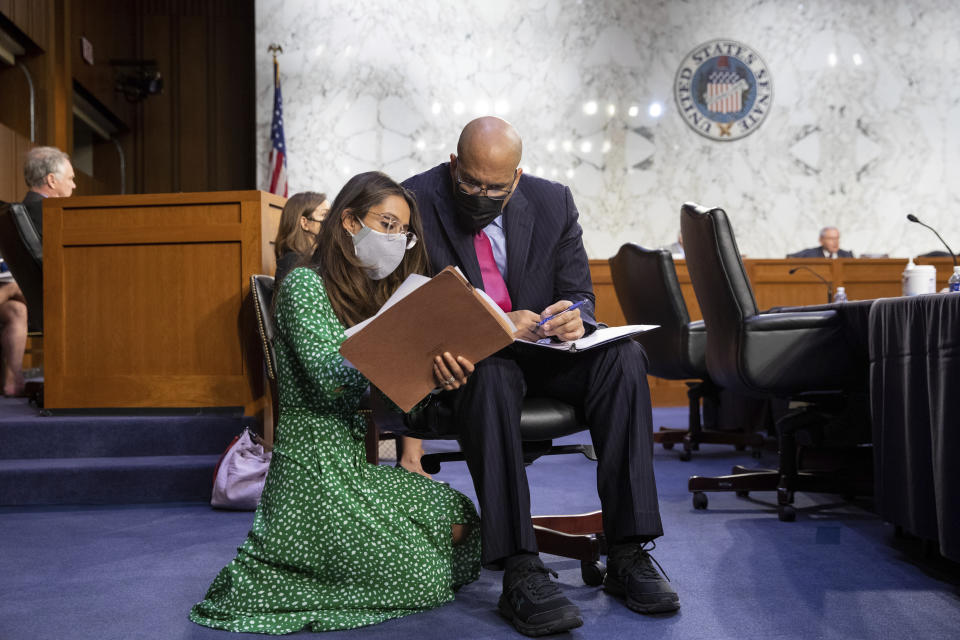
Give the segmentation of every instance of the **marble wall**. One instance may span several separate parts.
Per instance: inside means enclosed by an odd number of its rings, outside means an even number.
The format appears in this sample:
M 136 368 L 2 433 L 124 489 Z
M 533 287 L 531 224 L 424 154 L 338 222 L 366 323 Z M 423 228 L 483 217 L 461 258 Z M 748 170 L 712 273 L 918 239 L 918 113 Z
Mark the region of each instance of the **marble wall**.
M 952 83 L 952 66 L 960 57 L 960 6 L 951 0 L 874 1 L 778 0 L 415 0 L 257 0 L 258 183 L 266 185 L 273 84 L 268 44 L 279 42 L 290 190 L 338 190 L 351 174 L 378 168 L 401 180 L 447 159 L 463 124 L 479 114 L 498 114 L 512 122 L 524 137 L 524 171 L 569 184 L 579 207 L 589 257 L 606 258 L 627 240 L 656 247 L 676 240 L 680 204 L 687 200 L 725 208 L 733 222 L 742 252 L 752 257 L 775 257 L 816 244 L 818 228 L 831 223 L 842 229 L 841 245 L 859 255 L 866 252 L 903 256 L 941 248 L 932 233 L 904 219 L 909 211 L 937 228 L 960 251 L 960 179 L 960 83 Z M 696 133 L 682 120 L 672 94 L 680 61 L 699 43 L 727 37 L 747 44 L 764 58 L 774 84 L 773 105 L 764 124 L 752 136 L 717 143 Z

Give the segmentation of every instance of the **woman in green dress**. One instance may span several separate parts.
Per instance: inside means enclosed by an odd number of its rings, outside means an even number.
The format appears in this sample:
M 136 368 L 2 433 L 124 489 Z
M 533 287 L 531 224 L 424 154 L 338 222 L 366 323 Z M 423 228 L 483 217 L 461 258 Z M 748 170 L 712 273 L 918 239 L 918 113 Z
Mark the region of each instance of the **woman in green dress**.
M 366 426 L 357 409 L 369 382 L 338 354 L 346 328 L 372 315 L 409 274 L 428 270 L 426 252 L 417 241 L 421 228 L 415 201 L 410 193 L 383 173 L 371 172 L 352 177 L 337 196 L 328 218 L 340 224 L 323 224 L 310 268 L 297 267 L 284 279 L 275 299 L 280 412 L 271 465 L 251 530 L 234 560 L 217 575 L 203 600 L 191 609 L 190 619 L 202 625 L 231 631 L 282 634 L 308 628 L 313 631 L 355 628 L 430 609 L 452 600 L 457 588 L 478 578 L 480 567 L 480 543 L 477 511 L 469 499 L 447 486 L 401 468 L 371 465 L 365 461 L 364 440 Z M 450 391 L 466 383 L 474 364 L 447 353 L 433 364 L 438 387 Z

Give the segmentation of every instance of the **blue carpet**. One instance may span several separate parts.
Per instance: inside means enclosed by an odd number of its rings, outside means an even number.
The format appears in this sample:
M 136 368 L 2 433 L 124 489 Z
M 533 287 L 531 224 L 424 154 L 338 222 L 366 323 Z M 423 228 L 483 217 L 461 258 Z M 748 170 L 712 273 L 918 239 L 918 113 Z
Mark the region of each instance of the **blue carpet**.
M 636 615 L 600 590 L 582 585 L 577 562 L 546 555 L 546 564 L 559 572 L 564 591 L 584 610 L 585 626 L 560 638 L 792 639 L 955 638 L 960 627 L 960 607 L 955 573 L 940 571 L 941 565 L 919 566 L 893 544 L 892 528 L 864 509 L 827 496 L 798 494 L 798 522 L 779 523 L 772 492 L 741 500 L 732 495 L 713 494 L 709 511 L 693 511 L 685 483 L 688 475 L 725 473 L 735 463 L 751 464 L 750 457 L 724 446 L 705 446 L 686 464 L 673 453 L 656 448 L 655 465 L 666 534 L 655 552 L 680 594 L 682 607 L 678 614 L 652 617 Z M 232 557 L 251 524 L 252 514 L 214 511 L 204 504 L 181 503 L 131 506 L 0 508 L 0 527 L 4 544 L 0 559 L 0 637 L 4 640 L 70 640 L 234 638 L 240 636 L 196 626 L 186 618 L 190 606 L 201 598 L 214 576 Z M 421 639 L 519 637 L 495 612 L 501 574 L 484 570 L 480 580 L 462 589 L 455 602 L 436 610 L 360 630 L 321 634 L 300 633 L 293 637 Z M 529 468 L 534 513 L 570 513 L 596 509 L 595 464 L 579 456 L 543 458 Z M 464 463 L 449 463 L 437 477 L 472 496 L 474 492 Z M 656 424 L 685 425 L 685 410 L 655 409 Z M 444 443 L 430 443 L 433 449 L 449 447 Z

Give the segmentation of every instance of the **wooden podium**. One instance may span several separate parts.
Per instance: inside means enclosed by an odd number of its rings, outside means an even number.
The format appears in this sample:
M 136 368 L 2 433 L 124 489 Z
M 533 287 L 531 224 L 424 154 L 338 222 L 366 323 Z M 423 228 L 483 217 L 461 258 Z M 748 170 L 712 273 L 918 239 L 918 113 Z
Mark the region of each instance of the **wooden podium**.
M 62 198 L 45 200 L 43 213 L 45 409 L 243 407 L 246 414 L 267 416 L 261 348 L 249 306 L 249 276 L 258 273 L 273 274 L 275 267 L 273 246 L 284 198 L 255 191 Z

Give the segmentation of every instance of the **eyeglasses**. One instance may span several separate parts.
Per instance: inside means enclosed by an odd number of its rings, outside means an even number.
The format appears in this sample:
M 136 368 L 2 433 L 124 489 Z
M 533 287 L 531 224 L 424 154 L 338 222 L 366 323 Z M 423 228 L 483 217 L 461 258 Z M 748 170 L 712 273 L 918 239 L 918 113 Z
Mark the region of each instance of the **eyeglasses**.
M 456 181 L 457 187 L 460 192 L 466 195 L 475 196 L 482 195 L 494 200 L 504 200 L 511 193 L 513 189 L 511 185 L 516 178 L 517 170 L 514 173 L 513 178 L 509 184 L 503 185 L 484 186 L 470 181 L 464 180 L 460 177 L 460 170 L 458 166 Z
M 304 217 L 308 222 L 321 223 L 321 224 L 325 221 L 322 219 L 318 219 L 311 216 L 304 216 Z
M 416 245 L 418 239 L 415 233 L 409 230 L 409 225 L 403 224 L 395 217 L 389 214 L 384 214 L 368 212 L 364 217 L 368 217 L 378 229 L 371 225 L 371 229 L 387 234 L 393 240 L 401 237 L 405 238 L 406 245 L 406 249 L 409 249 Z

